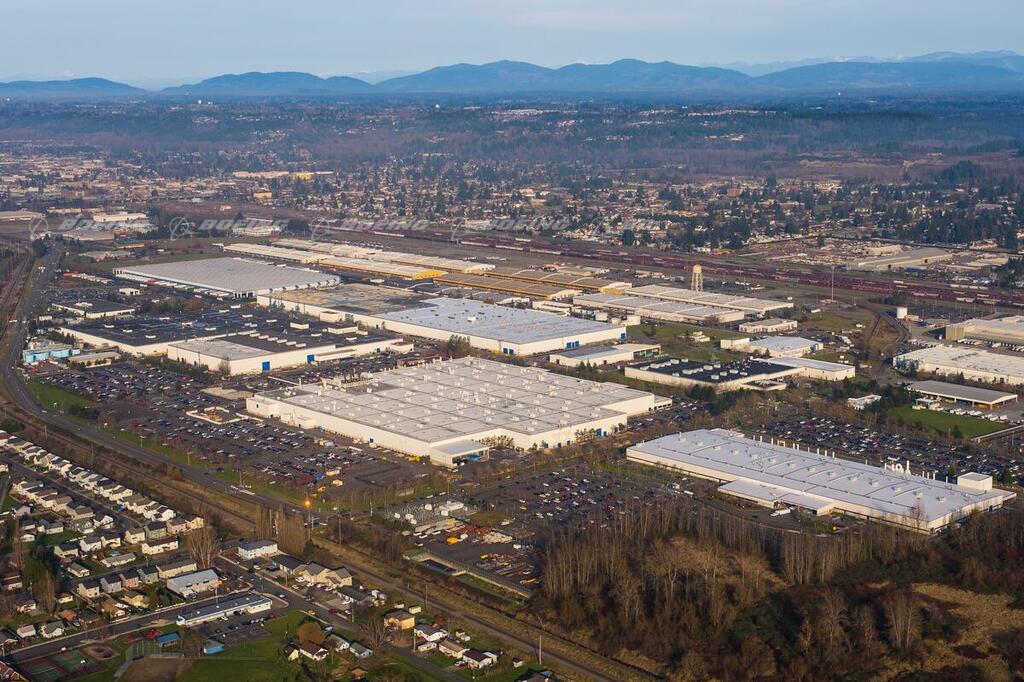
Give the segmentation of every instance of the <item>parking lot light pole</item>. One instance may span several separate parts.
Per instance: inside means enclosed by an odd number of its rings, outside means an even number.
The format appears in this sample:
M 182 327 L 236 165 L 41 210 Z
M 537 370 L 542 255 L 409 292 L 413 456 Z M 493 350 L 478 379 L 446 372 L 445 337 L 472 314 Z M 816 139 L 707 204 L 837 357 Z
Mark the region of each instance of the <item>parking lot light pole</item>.
M 304 501 L 304 505 L 307 510 L 307 532 L 308 538 L 311 538 L 312 531 L 311 508 L 311 500 L 307 497 Z

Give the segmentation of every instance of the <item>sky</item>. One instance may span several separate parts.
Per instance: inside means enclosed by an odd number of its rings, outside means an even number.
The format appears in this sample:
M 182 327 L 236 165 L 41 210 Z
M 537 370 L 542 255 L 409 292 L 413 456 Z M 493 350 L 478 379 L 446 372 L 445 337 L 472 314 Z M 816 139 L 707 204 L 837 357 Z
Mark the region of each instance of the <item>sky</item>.
M 224 73 L 296 70 L 327 76 L 386 71 L 410 72 L 445 64 L 515 59 L 553 67 L 576 62 L 601 63 L 627 58 L 695 64 L 758 63 L 841 56 L 899 57 L 935 51 L 1024 50 L 1024 0 L 513 0 L 270 0 L 0 0 L 0 80 L 100 76 L 144 86 L 178 84 Z

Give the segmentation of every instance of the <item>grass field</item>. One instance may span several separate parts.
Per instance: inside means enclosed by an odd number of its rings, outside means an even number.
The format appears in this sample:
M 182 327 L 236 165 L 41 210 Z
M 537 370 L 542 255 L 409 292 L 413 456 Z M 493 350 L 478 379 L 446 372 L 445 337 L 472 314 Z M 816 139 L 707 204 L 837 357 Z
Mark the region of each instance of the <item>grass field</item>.
M 859 312 L 851 310 L 842 312 L 820 312 L 810 315 L 800 324 L 804 328 L 833 332 L 852 331 L 856 329 L 856 324 L 862 324 L 865 328 L 869 327 L 873 319 L 872 314 L 861 311 Z
M 889 409 L 888 416 L 892 419 L 901 418 L 907 424 L 919 424 L 923 427 L 929 427 L 936 431 L 945 435 L 952 435 L 954 427 L 958 427 L 963 438 L 972 438 L 997 431 L 1005 427 L 1005 425 L 979 418 L 929 410 L 914 410 L 910 405 Z
M 297 610 L 265 624 L 270 636 L 231 647 L 226 653 L 196 660 L 178 679 L 183 682 L 224 682 L 228 680 L 245 680 L 249 682 L 276 682 L 282 680 L 303 680 L 307 678 L 297 667 L 283 658 L 283 650 L 289 636 L 294 636 L 299 625 L 307 619 L 307 615 Z
M 86 407 L 95 407 L 95 402 L 77 393 L 60 388 L 39 380 L 30 380 L 26 384 L 29 391 L 40 405 L 48 409 L 55 409 L 65 413 L 73 406 Z
M 660 340 L 673 339 L 687 333 L 693 334 L 703 333 L 715 342 L 721 339 L 731 339 L 740 338 L 745 336 L 734 331 L 679 323 L 664 323 L 654 327 L 654 338 Z M 648 333 L 651 329 L 651 325 L 642 324 L 628 327 L 627 332 L 631 335 L 650 337 Z

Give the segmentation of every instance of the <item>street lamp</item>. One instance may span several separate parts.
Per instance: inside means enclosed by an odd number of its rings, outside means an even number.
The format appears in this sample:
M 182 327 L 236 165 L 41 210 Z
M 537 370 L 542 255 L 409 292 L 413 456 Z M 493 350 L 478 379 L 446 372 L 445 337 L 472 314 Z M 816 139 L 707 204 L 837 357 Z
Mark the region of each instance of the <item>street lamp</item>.
M 311 537 L 312 530 L 311 509 L 311 500 L 307 497 L 304 501 L 304 505 L 307 511 L 307 520 L 308 536 Z

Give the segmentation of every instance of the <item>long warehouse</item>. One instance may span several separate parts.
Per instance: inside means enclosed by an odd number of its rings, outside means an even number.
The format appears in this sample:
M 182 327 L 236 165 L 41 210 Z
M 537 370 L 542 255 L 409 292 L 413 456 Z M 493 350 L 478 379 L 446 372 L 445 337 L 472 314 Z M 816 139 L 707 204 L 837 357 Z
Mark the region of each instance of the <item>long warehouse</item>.
M 628 417 L 670 405 L 672 400 L 618 385 L 581 380 L 539 369 L 468 357 L 374 374 L 370 380 L 353 385 L 325 380 L 319 384 L 292 386 L 260 394 L 247 399 L 247 411 L 258 416 L 278 419 L 305 428 L 320 428 L 416 456 L 427 456 L 435 464 L 453 468 L 462 460 L 483 458 L 493 437 L 508 437 L 519 448 L 568 446 L 583 433 L 609 434 L 626 424 Z
M 837 512 L 881 521 L 924 532 L 936 531 L 976 511 L 992 511 L 1015 497 L 1014 493 L 992 488 L 992 477 L 973 473 L 963 474 L 952 484 L 898 470 L 882 468 L 746 437 L 742 433 L 721 429 L 702 429 L 668 436 L 627 448 L 627 459 L 640 463 L 664 467 L 691 475 L 724 483 L 718 491 L 767 507 L 796 507 L 818 515 Z
M 529 355 L 579 347 L 587 344 L 625 340 L 625 326 L 551 314 L 535 310 L 505 307 L 472 300 L 441 297 L 427 298 L 397 289 L 359 285 L 344 286 L 315 292 L 293 292 L 257 297 L 259 304 L 317 316 L 324 320 L 345 320 L 405 335 L 447 341 L 454 336 L 466 338 L 472 347 L 508 355 Z
M 894 357 L 891 362 L 895 368 L 905 370 L 914 369 L 919 372 L 928 373 L 944 376 L 962 376 L 965 380 L 996 384 L 1024 385 L 1024 358 L 961 346 L 934 346 L 916 350 Z
M 703 305 L 742 311 L 745 315 L 756 316 L 763 316 L 771 311 L 792 308 L 792 302 L 763 299 L 660 285 L 655 284 L 632 288 L 630 292 L 634 295 L 692 304 L 697 305 Z
M 681 322 L 699 324 L 724 324 L 742 320 L 745 316 L 742 311 L 704 305 L 699 305 L 663 300 L 649 297 L 604 293 L 576 295 L 573 299 L 573 304 L 578 307 L 611 311 L 621 313 L 638 315 L 644 318 L 672 322 Z
M 312 270 L 276 265 L 239 258 L 225 257 L 140 265 L 113 269 L 113 274 L 123 279 L 164 285 L 184 287 L 237 298 L 244 298 L 275 292 L 328 286 L 338 284 L 341 280 L 336 276 Z
M 945 329 L 945 336 L 947 341 L 956 341 L 964 339 L 972 339 L 1017 345 L 1024 345 L 1024 316 L 1016 315 L 993 319 L 971 319 L 958 323 L 948 325 Z

